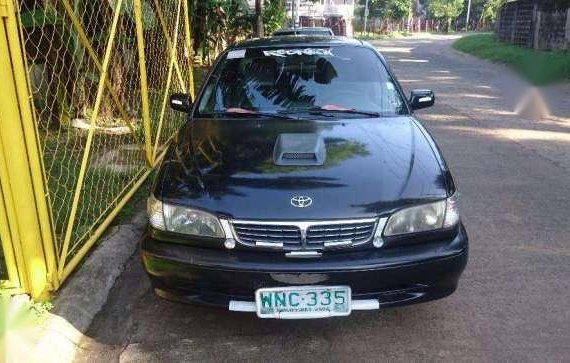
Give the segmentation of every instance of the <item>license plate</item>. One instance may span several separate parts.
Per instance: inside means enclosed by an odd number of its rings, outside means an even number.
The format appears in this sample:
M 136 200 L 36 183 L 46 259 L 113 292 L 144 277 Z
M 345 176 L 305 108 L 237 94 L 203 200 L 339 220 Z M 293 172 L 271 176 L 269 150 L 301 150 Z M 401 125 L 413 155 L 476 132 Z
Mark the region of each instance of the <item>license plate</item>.
M 263 318 L 292 319 L 300 319 L 321 318 L 335 316 L 348 316 L 351 312 L 351 290 L 349 286 L 297 286 L 293 287 L 263 288 L 256 291 L 256 304 L 258 317 Z

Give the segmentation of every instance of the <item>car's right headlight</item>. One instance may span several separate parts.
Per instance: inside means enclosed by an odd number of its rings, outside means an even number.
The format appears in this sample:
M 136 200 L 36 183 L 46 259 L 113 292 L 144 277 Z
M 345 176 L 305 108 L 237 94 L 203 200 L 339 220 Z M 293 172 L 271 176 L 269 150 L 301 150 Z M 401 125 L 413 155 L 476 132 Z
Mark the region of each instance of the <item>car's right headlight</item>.
M 211 214 L 197 209 L 163 203 L 151 195 L 147 201 L 147 208 L 149 219 L 151 226 L 157 229 L 190 235 L 215 238 L 225 238 L 225 234 L 218 218 Z
M 459 216 L 457 202 L 457 196 L 456 194 L 449 198 L 432 203 L 406 208 L 396 212 L 390 216 L 384 229 L 384 236 L 392 236 L 431 231 L 444 228 L 449 228 L 455 226 L 459 221 Z

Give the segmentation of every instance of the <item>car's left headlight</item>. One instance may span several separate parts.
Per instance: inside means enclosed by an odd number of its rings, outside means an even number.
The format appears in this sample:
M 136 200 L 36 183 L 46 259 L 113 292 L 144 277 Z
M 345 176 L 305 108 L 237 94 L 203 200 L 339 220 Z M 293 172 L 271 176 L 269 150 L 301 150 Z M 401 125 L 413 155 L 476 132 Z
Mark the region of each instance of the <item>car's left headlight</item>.
M 425 232 L 445 228 L 449 228 L 455 226 L 459 221 L 459 215 L 457 203 L 457 196 L 456 194 L 451 197 L 443 200 L 428 204 L 406 208 L 396 212 L 390 216 L 385 226 L 383 235 L 388 237 L 393 236 L 414 233 Z
M 225 238 L 225 234 L 218 218 L 211 214 L 191 208 L 163 203 L 152 196 L 150 196 L 147 202 L 147 208 L 150 224 L 155 228 L 178 233 L 205 237 L 218 238 Z

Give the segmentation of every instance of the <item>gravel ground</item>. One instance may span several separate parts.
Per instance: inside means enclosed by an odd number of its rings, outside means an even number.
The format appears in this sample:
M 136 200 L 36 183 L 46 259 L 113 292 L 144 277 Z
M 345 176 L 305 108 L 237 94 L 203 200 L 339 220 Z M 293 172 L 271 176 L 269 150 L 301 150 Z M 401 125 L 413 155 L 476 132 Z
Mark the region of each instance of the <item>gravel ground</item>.
M 516 95 L 524 92 L 524 84 L 503 67 L 460 54 L 450 48 L 453 37 L 431 36 L 375 43 L 385 54 L 405 88 L 433 88 L 437 95 L 436 106 L 418 114 L 438 142 L 455 176 L 461 195 L 462 214 L 471 242 L 470 261 L 456 293 L 446 299 L 418 305 L 376 312 L 356 312 L 347 318 L 306 321 L 262 321 L 249 314 L 241 314 L 168 302 L 153 296 L 137 255 L 132 258 L 116 285 L 104 310 L 96 317 L 77 355 L 78 361 L 282 361 L 375 361 L 382 360 L 505 361 L 570 361 L 570 225 L 567 213 L 570 208 L 570 127 L 569 85 L 563 85 L 547 90 L 548 100 L 552 102 L 554 117 L 540 122 L 521 119 L 512 112 Z

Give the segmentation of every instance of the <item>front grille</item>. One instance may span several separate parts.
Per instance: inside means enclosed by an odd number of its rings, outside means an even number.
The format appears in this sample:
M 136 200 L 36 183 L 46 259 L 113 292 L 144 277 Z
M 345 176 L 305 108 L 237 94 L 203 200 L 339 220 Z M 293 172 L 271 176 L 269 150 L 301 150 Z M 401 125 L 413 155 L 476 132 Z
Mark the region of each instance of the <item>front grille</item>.
M 307 249 L 311 250 L 343 246 L 347 247 L 353 245 L 365 243 L 372 239 L 376 223 L 376 219 L 367 219 L 363 220 L 334 221 L 326 222 L 266 222 L 244 221 L 233 221 L 232 224 L 236 239 L 242 244 L 259 247 L 271 247 L 288 250 L 300 250 Z
M 315 225 L 309 227 L 307 231 L 306 240 L 307 245 L 323 245 L 326 243 L 331 243 L 349 241 L 354 244 L 368 241 L 371 237 L 374 231 L 375 221 L 370 222 L 345 224 L 337 224 Z
M 279 244 L 296 246 L 300 246 L 302 241 L 300 227 L 290 225 L 268 224 L 255 224 L 234 222 L 233 225 L 236 236 L 239 241 L 244 243 L 253 245 L 263 243 L 279 245 Z

